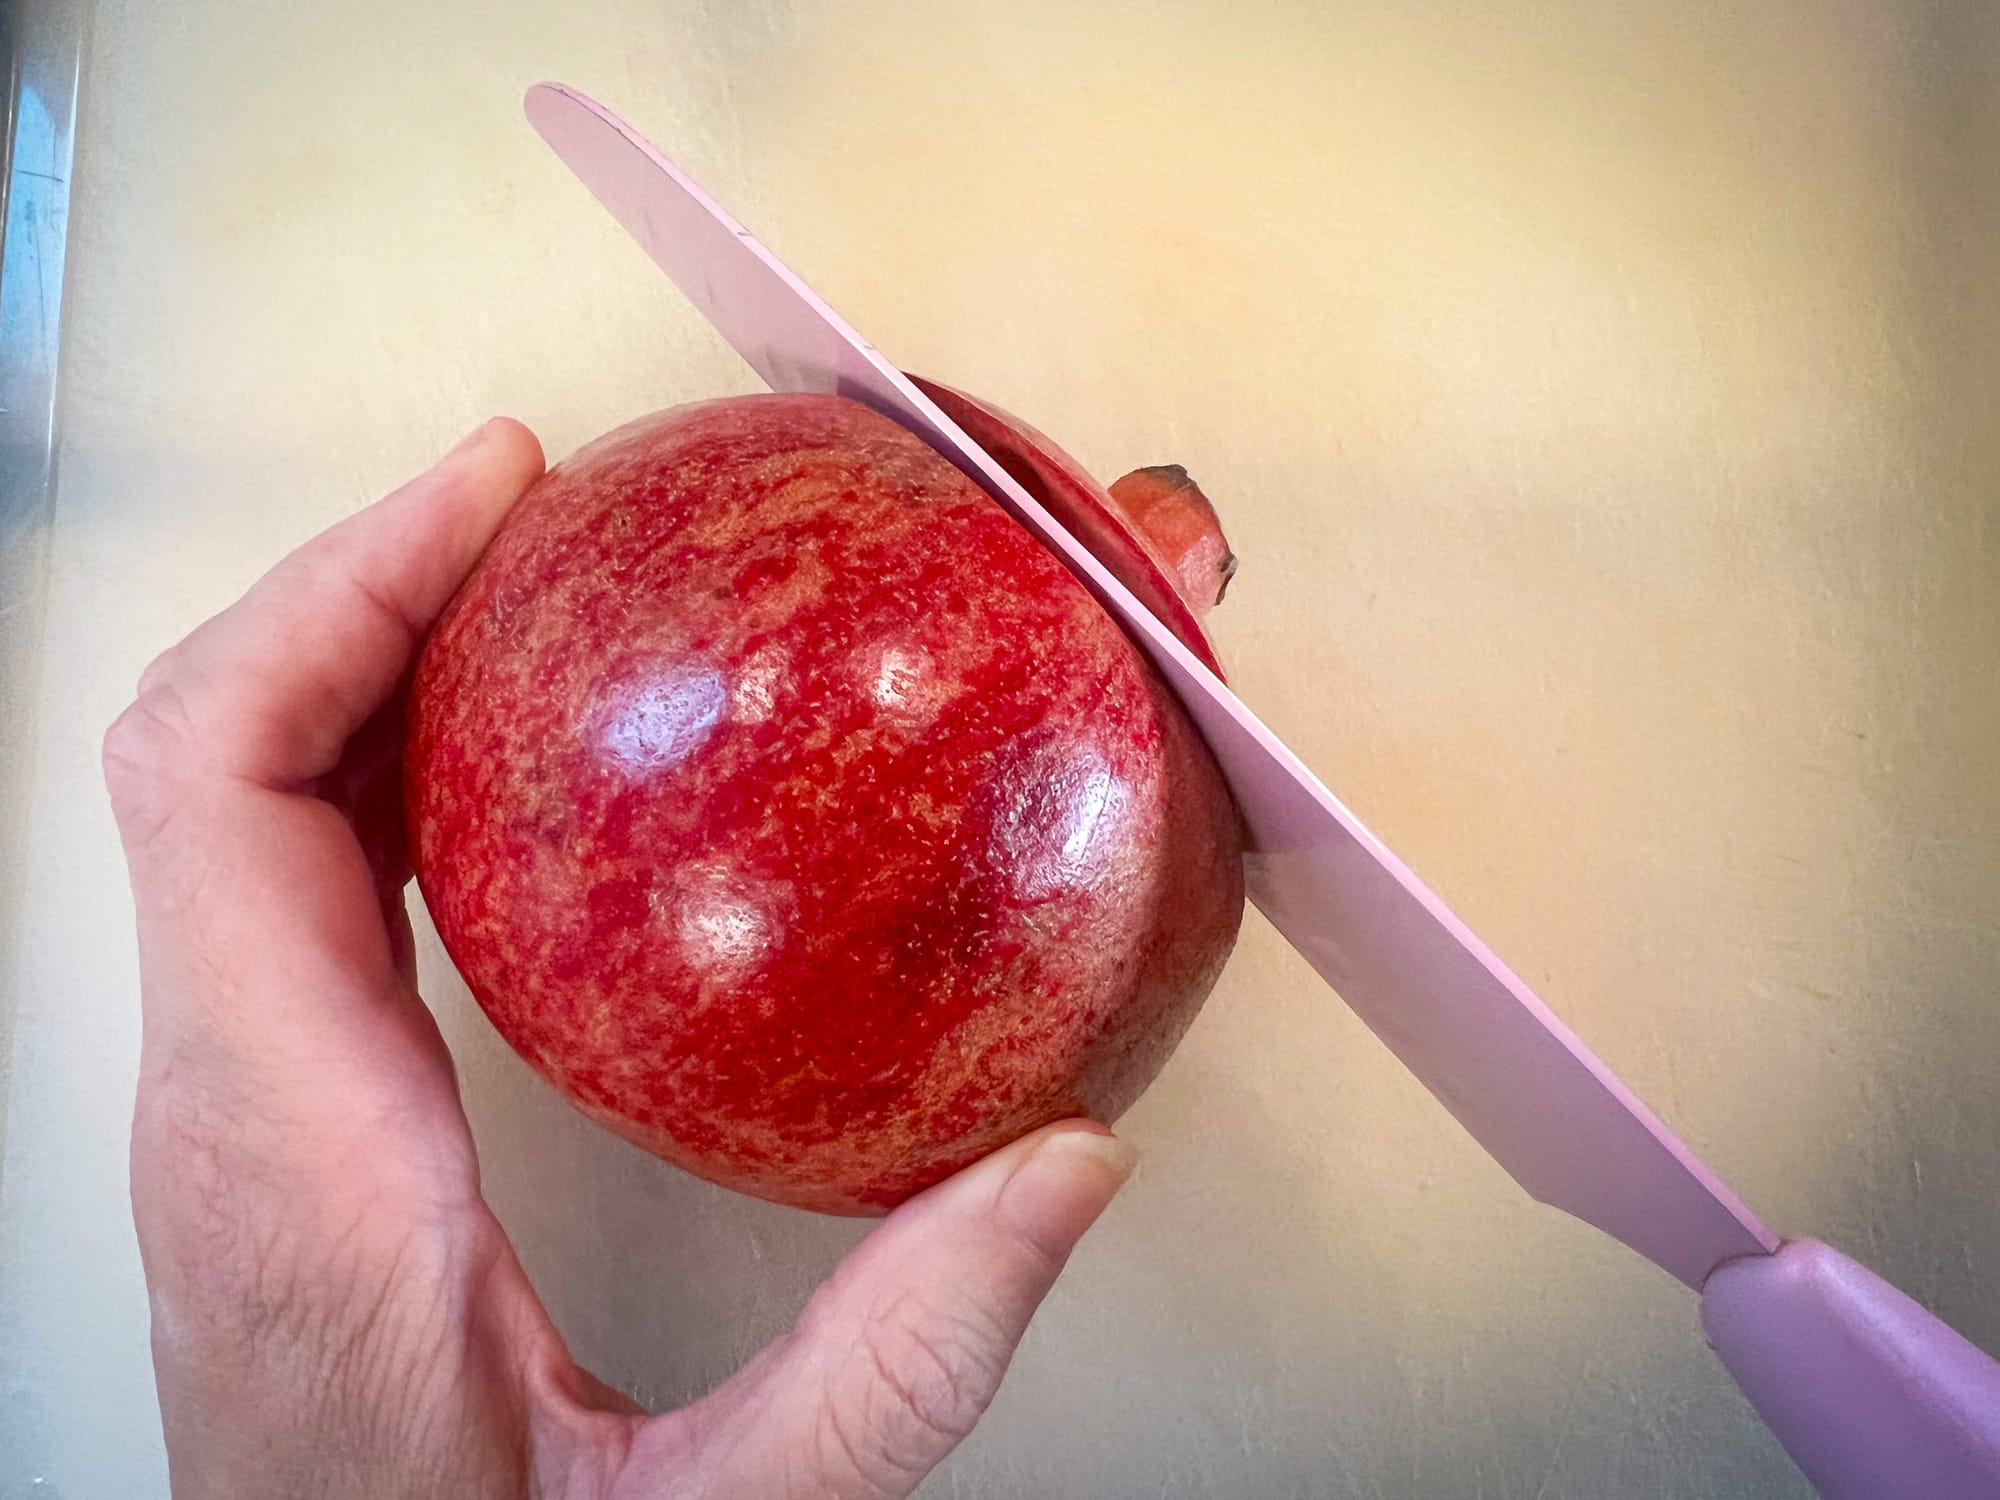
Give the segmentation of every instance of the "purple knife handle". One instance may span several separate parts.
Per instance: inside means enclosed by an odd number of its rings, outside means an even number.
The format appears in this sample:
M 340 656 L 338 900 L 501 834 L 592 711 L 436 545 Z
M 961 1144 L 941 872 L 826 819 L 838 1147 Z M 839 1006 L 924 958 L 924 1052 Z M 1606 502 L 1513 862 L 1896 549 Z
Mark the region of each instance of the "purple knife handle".
M 1709 1342 L 1768 1427 L 1822 1495 L 1832 1500 L 1909 1496 L 1935 1500 L 1992 1500 L 2000 1495 L 2000 1364 L 1912 1300 L 1859 1264 L 1821 1242 L 1789 1241 L 1774 1255 L 1752 1255 L 1726 1262 L 1709 1277 L 1703 1289 L 1702 1321 Z

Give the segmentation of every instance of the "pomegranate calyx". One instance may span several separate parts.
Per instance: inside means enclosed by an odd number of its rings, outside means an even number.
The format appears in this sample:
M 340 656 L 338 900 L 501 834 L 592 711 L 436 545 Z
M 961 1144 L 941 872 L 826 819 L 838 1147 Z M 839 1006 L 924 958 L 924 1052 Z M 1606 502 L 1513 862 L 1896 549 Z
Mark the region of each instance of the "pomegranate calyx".
M 1212 502 L 1181 464 L 1140 467 L 1111 484 L 1108 492 L 1175 570 L 1191 607 L 1201 616 L 1221 602 L 1240 562 L 1229 546 Z

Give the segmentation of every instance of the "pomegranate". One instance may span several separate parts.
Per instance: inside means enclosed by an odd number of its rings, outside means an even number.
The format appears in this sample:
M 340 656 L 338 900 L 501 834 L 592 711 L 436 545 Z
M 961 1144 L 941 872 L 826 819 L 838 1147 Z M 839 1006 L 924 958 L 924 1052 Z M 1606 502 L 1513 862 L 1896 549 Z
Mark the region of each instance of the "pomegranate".
M 947 461 L 885 417 L 836 396 L 772 395 L 712 401 L 655 414 L 598 439 L 549 472 L 519 503 L 425 645 L 413 683 L 404 790 L 418 879 L 441 938 L 483 1009 L 513 1047 L 587 1114 L 649 1151 L 717 1183 L 786 1203 L 841 1213 L 877 1213 L 1021 1134 L 1061 1116 L 1117 1117 L 1153 1079 L 1209 992 L 1234 942 L 1243 904 L 1239 824 L 1218 770 L 1183 710 L 1123 631 L 1051 553 Z M 1200 491 L 1157 469 L 1106 493 L 1045 437 L 997 410 L 935 385 L 928 388 L 1212 664 L 1200 617 L 1234 566 Z

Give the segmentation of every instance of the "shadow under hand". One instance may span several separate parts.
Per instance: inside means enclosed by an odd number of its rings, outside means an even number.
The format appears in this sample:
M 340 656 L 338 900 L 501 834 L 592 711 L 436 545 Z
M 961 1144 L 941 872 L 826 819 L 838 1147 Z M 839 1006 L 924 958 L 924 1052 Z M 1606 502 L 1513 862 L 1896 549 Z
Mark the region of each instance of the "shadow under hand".
M 577 1361 L 656 1412 L 686 1404 L 719 1383 L 793 1322 L 814 1288 L 874 1223 L 790 1210 L 715 1187 L 661 1162 L 586 1119 L 522 1061 L 487 1022 L 420 910 L 414 913 L 422 990 L 458 1066 L 461 1095 L 478 1144 L 484 1192 Z

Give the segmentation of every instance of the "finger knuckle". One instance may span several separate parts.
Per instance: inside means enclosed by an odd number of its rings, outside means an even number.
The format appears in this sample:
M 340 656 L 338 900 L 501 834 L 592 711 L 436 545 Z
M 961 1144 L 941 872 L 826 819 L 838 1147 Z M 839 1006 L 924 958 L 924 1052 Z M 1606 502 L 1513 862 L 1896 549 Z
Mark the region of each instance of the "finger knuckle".
M 176 673 L 183 654 L 183 645 L 178 643 L 159 654 L 141 672 L 137 685 L 138 694 L 143 695 L 152 688 L 172 680 Z
M 114 813 L 128 839 L 145 842 L 156 836 L 170 816 L 176 801 L 176 788 L 195 744 L 185 700 L 169 679 L 145 688 L 108 728 L 101 746 L 101 768 Z
M 1011 1350 L 989 1321 L 967 1312 L 949 1312 L 911 1297 L 885 1305 L 862 1325 L 856 1356 L 867 1363 L 866 1397 L 852 1408 L 833 1407 L 828 1414 L 827 1453 L 867 1480 L 889 1489 L 924 1474 L 970 1433 L 996 1391 Z

